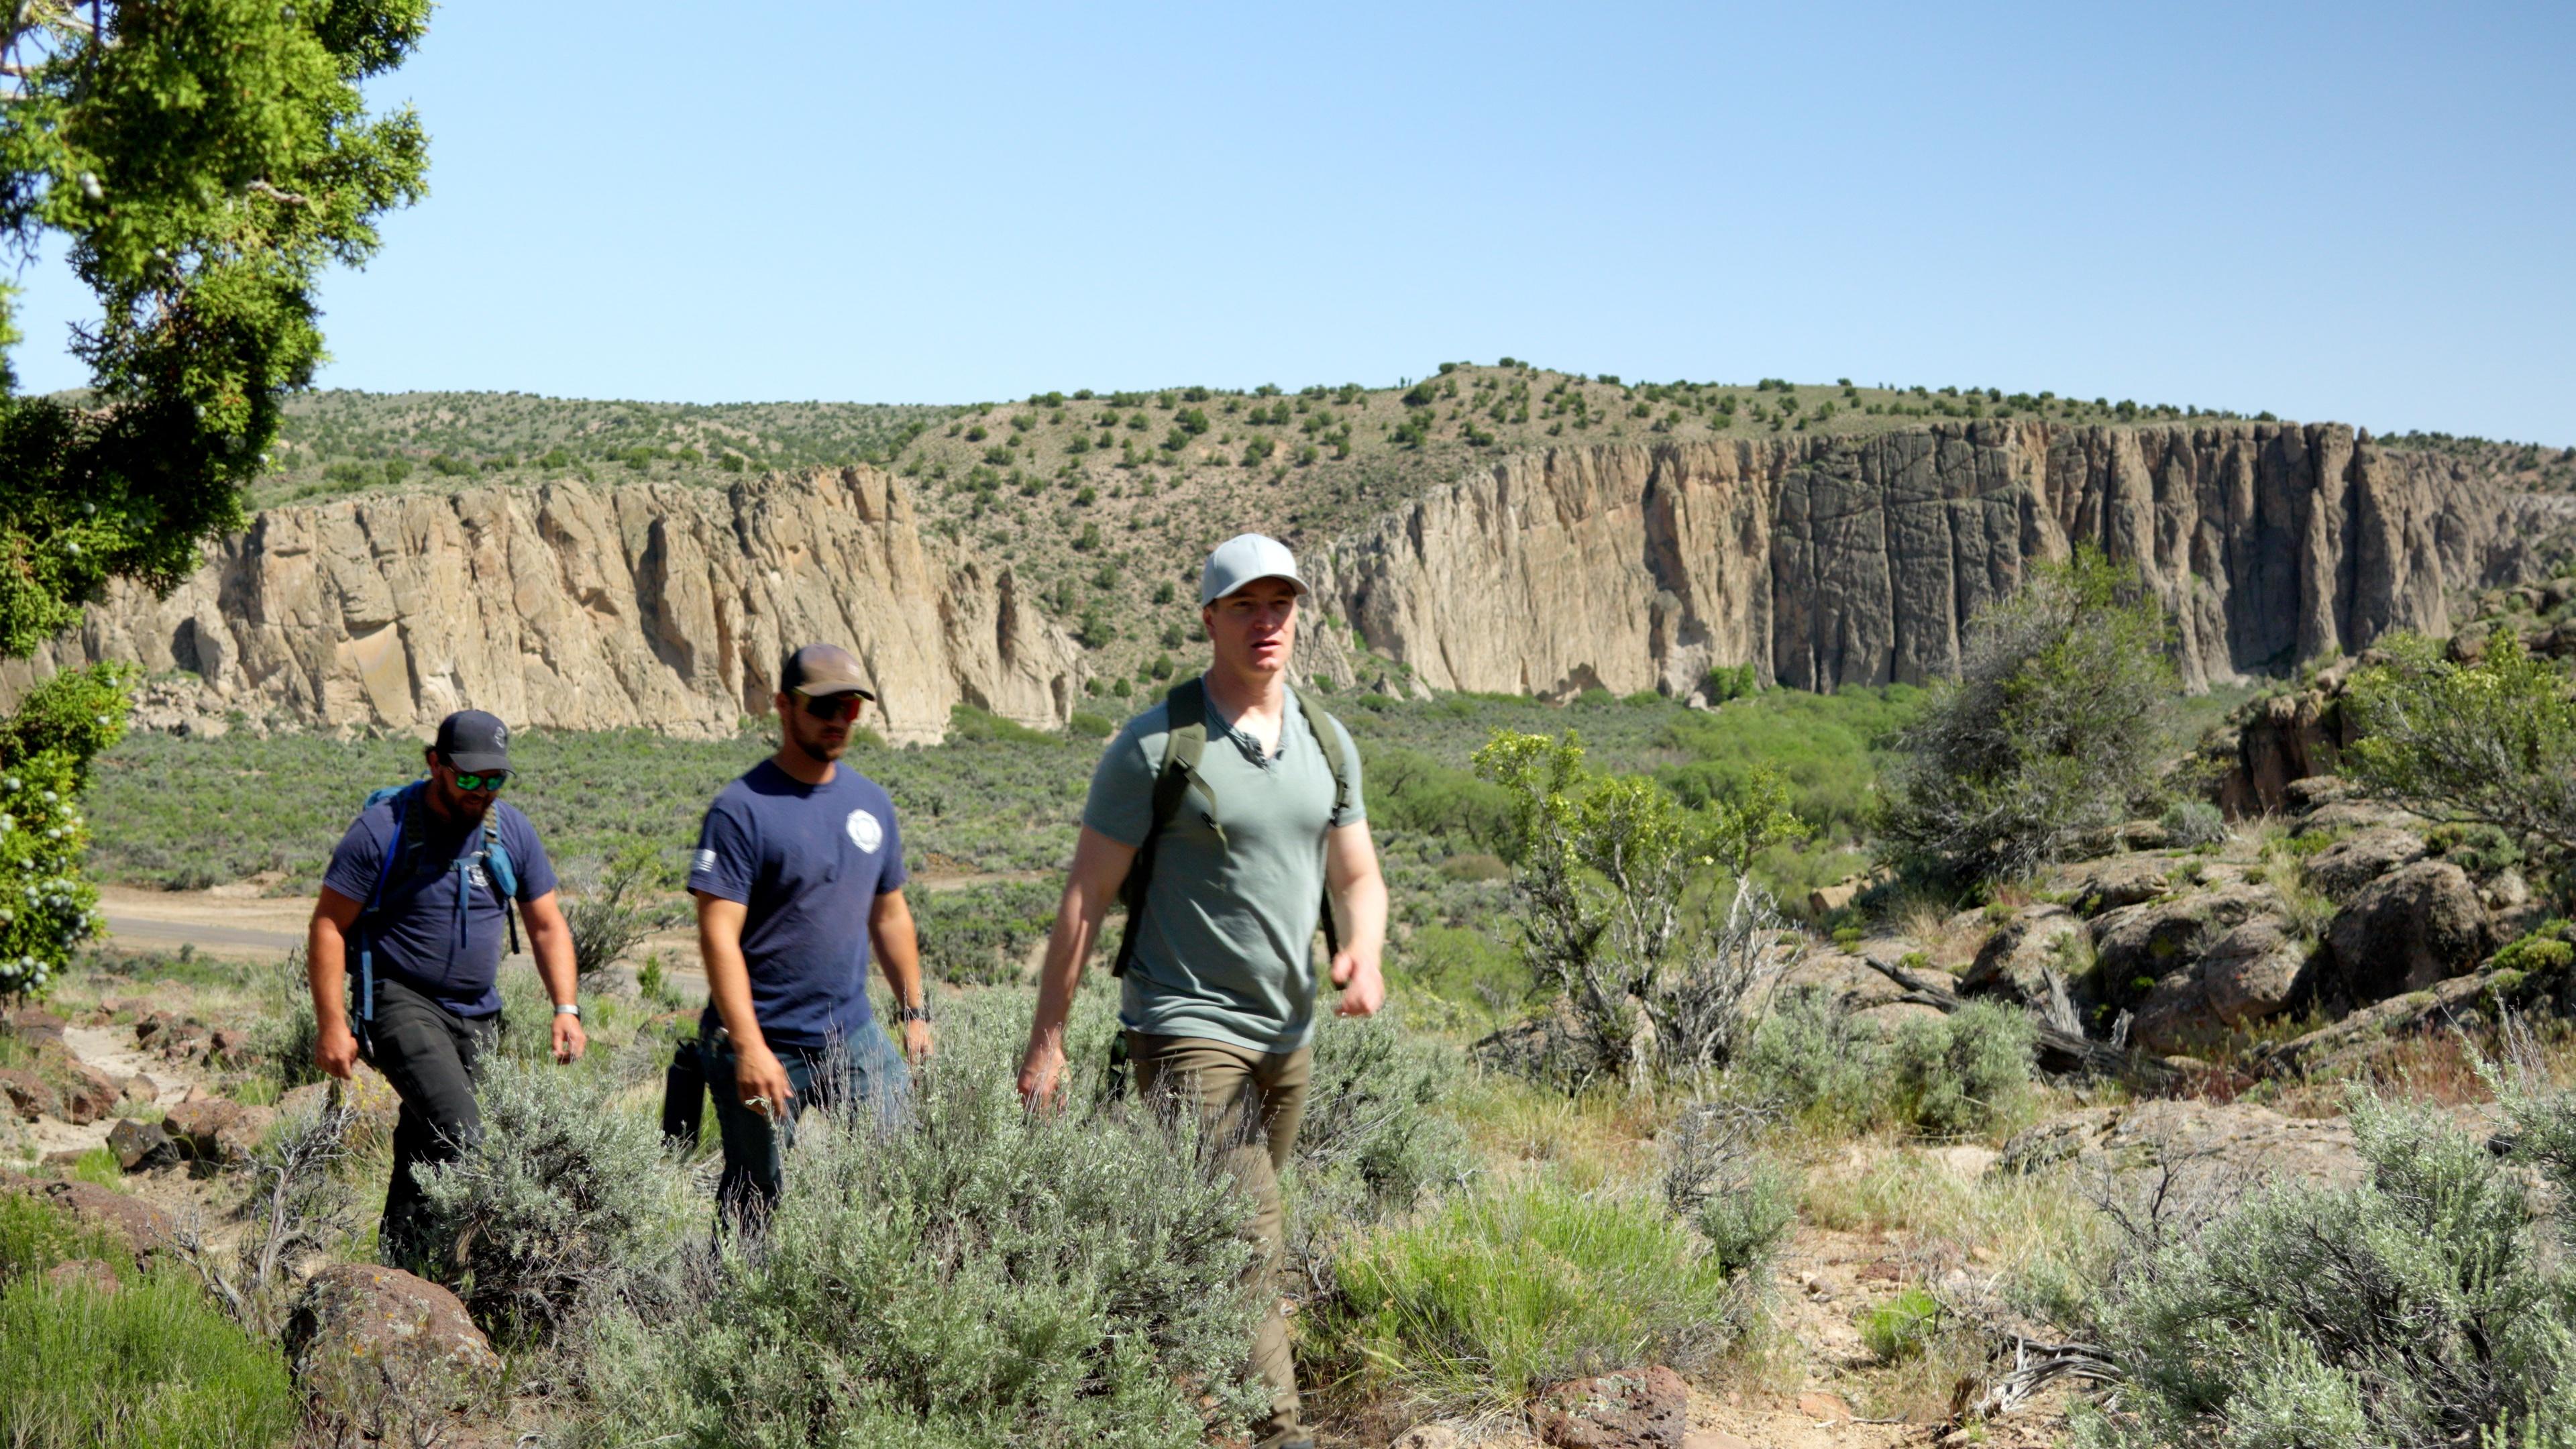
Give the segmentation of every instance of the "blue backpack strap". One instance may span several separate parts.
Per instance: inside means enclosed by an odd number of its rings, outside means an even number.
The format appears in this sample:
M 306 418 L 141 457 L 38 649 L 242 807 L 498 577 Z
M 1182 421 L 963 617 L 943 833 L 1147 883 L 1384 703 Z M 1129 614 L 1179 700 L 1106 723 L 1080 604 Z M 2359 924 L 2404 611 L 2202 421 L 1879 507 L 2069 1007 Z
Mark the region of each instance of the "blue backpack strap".
M 360 1023 L 372 1022 L 374 990 L 371 935 L 364 925 L 380 905 L 388 881 L 401 854 L 409 814 L 422 781 L 379 789 L 368 794 L 361 811 L 390 800 L 393 804 L 394 827 L 388 839 L 375 882 L 359 916 L 359 1000 L 357 1016 Z
M 515 917 L 515 902 L 519 892 L 519 883 L 514 864 L 496 822 L 499 806 L 496 801 L 484 817 L 482 858 L 487 880 L 503 908 L 508 936 L 508 954 L 515 956 L 521 952 Z

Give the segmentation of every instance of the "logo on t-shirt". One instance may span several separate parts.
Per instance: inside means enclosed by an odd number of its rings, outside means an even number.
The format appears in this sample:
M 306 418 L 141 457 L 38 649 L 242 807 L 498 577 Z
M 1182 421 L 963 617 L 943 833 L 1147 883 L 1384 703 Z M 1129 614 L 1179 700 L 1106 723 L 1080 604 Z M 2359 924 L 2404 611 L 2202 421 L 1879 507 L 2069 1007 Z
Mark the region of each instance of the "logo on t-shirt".
M 704 874 L 713 872 L 717 865 L 717 852 L 711 848 L 703 848 L 696 852 L 693 867 L 693 873 Z
M 853 842 L 865 853 L 874 854 L 883 842 L 883 825 L 868 809 L 860 808 L 852 811 L 846 822 L 846 831 Z

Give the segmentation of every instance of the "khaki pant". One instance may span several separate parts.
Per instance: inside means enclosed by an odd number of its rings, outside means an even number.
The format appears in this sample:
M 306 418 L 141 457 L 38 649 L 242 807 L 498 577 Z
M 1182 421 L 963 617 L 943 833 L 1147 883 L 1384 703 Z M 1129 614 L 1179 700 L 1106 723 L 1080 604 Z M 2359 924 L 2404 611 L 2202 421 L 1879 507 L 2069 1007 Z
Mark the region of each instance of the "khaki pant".
M 1271 1391 L 1273 1415 L 1261 1438 L 1264 1445 L 1299 1438 L 1299 1401 L 1286 1323 L 1278 1307 L 1274 1278 L 1284 1250 L 1284 1212 L 1278 1175 L 1288 1163 L 1303 1114 L 1311 1064 L 1311 1049 L 1272 1055 L 1210 1039 L 1129 1034 L 1129 1052 L 1140 1096 L 1149 1103 L 1165 1092 L 1195 1108 L 1219 1155 L 1217 1160 L 1243 1183 L 1255 1202 L 1256 1257 L 1246 1276 L 1266 1293 L 1268 1305 L 1255 1335 L 1251 1367 Z

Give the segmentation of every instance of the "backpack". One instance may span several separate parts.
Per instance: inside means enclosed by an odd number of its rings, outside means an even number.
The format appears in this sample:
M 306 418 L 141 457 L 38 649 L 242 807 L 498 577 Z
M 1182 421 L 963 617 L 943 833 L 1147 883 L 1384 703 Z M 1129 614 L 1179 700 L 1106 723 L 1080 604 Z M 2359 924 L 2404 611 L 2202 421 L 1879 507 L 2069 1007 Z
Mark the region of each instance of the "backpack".
M 508 933 L 508 955 L 520 952 L 514 907 L 518 884 L 515 868 L 492 814 L 488 809 L 482 823 L 482 848 L 455 861 L 455 868 L 471 877 L 470 867 L 481 866 L 485 883 L 500 900 Z M 377 877 L 358 919 L 363 924 L 380 906 L 387 883 L 403 860 L 404 841 L 411 815 L 427 782 L 421 779 L 403 785 L 382 787 L 367 794 L 361 811 L 392 801 L 395 825 L 384 852 Z M 359 952 L 359 1020 L 373 1021 L 374 979 L 371 942 L 362 927 Z M 460 881 L 459 911 L 463 909 L 463 885 Z
M 1165 757 L 1154 782 L 1151 822 L 1119 893 L 1128 915 L 1110 973 L 1123 978 L 1132 962 L 1160 836 L 1192 788 L 1200 791 L 1213 811 L 1217 797 L 1198 769 L 1207 741 L 1208 708 L 1203 678 L 1191 678 L 1170 689 L 1166 697 L 1169 724 Z M 1334 783 L 1334 815 L 1339 818 L 1351 805 L 1345 755 L 1337 722 L 1293 688 L 1289 690 L 1323 754 Z M 1327 882 L 1319 918 L 1329 956 L 1338 953 L 1339 939 Z M 1210 817 L 1221 847 L 1225 842 L 1224 828 Z

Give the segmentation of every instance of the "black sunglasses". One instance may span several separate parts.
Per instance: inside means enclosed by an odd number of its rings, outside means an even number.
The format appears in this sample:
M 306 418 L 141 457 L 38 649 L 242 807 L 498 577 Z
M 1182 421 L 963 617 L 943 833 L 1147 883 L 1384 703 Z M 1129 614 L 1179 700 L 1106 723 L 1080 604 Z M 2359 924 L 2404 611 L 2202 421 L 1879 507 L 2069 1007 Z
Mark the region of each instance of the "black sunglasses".
M 800 707 L 804 713 L 819 720 L 834 722 L 855 719 L 863 706 L 863 698 L 855 693 L 800 697 Z

